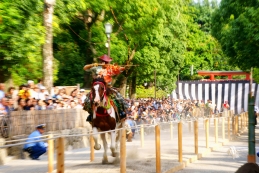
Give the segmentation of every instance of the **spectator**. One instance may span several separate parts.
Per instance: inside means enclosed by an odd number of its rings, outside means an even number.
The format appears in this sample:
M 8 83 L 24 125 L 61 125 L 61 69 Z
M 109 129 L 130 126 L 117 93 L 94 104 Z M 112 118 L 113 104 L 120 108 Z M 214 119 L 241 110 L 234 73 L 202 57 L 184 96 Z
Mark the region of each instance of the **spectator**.
M 5 92 L 4 91 L 5 87 L 4 83 L 0 83 L 0 100 L 5 97 Z
M 14 111 L 15 109 L 14 100 L 13 99 L 9 99 L 9 103 L 8 106 L 10 111 Z
M 40 91 L 37 85 L 35 85 L 33 89 L 33 91 L 31 91 L 32 95 L 31 97 L 37 100 L 41 99 L 40 98 L 40 94 L 39 96 Z
M 8 107 L 9 102 L 8 98 L 5 97 L 1 99 L 0 102 L 0 116 L 9 115 L 10 115 L 10 111 L 9 106 Z
M 29 89 L 27 85 L 21 85 L 20 88 L 18 95 L 20 99 L 21 98 L 25 99 L 30 98 L 30 94 L 28 89 Z
M 13 97 L 13 96 L 15 89 L 14 87 L 9 87 L 5 96 L 10 99 L 14 98 Z
M 44 133 L 45 129 L 45 124 L 42 124 L 37 126 L 35 131 L 30 134 L 26 142 L 30 142 L 32 143 L 25 144 L 24 147 L 24 151 L 28 152 L 30 154 L 29 157 L 34 160 L 39 160 L 39 157 L 47 151 L 47 144 L 41 141 L 39 142 L 33 142 L 39 140 L 40 140 L 43 133 Z
M 46 101 L 48 104 L 47 109 L 49 110 L 53 110 L 55 108 L 54 103 L 52 98 L 51 98 Z
M 43 82 L 42 79 L 38 79 L 37 87 L 40 88 L 43 86 Z
M 32 104 L 32 100 L 28 98 L 25 100 L 25 104 L 27 105 L 24 106 L 24 110 L 31 110 Z
M 42 100 L 46 100 L 46 95 L 47 91 L 46 93 L 46 87 L 42 86 L 38 89 L 40 89 L 39 95 L 39 99 Z
M 131 126 L 127 123 L 129 122 L 125 121 L 125 127 L 127 128 L 126 131 L 126 136 L 127 142 L 132 142 L 133 132 L 132 134 Z
M 135 132 L 135 128 L 136 124 L 134 120 L 133 122 L 133 119 L 130 115 L 126 120 L 127 124 L 131 127 L 132 135 L 132 139 L 134 136 Z
M 86 98 L 85 89 L 80 89 L 81 101 L 83 104 Z
M 21 98 L 19 98 L 18 101 L 18 107 L 14 110 L 16 111 L 20 111 L 24 110 L 25 105 L 26 107 L 25 99 Z
M 70 93 L 70 97 L 73 99 L 77 97 L 77 89 L 75 89 Z

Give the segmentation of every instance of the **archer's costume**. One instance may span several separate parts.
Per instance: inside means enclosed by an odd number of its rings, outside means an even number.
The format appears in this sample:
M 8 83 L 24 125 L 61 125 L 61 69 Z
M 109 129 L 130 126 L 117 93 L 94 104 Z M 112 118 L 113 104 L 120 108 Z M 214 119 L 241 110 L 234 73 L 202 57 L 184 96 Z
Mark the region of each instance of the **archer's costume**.
M 85 70 L 92 72 L 93 79 L 99 78 L 103 78 L 107 85 L 106 87 L 108 88 L 109 94 L 110 99 L 111 99 L 117 108 L 119 116 L 120 117 L 116 120 L 127 117 L 126 116 L 126 109 L 128 108 L 128 104 L 126 103 L 124 99 L 118 91 L 114 88 L 108 86 L 110 85 L 112 80 L 112 76 L 114 76 L 120 74 L 124 69 L 124 68 L 117 65 L 107 64 L 104 65 L 106 66 L 98 66 L 90 67 L 92 68 Z M 91 106 L 93 102 L 92 98 L 91 97 L 91 92 L 89 92 L 86 96 L 85 102 L 84 103 L 84 107 L 83 109 L 87 111 L 90 115 L 88 116 L 87 121 L 91 122 L 92 121 L 93 111 Z M 112 59 L 107 56 L 108 55 L 104 55 L 99 58 L 105 62 L 110 62 Z

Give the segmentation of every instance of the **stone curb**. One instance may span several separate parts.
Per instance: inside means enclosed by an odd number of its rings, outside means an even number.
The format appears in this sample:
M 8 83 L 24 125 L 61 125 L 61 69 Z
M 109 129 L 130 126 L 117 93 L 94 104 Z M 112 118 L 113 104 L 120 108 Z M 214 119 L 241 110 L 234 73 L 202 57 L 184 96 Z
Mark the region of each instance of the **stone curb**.
M 173 173 L 183 169 L 189 165 L 190 163 L 194 163 L 196 161 L 209 154 L 218 148 L 223 146 L 227 144 L 230 141 L 226 140 L 223 142 L 218 143 L 213 145 L 215 146 L 207 148 L 206 150 L 201 153 L 198 153 L 197 155 L 185 160 L 181 163 L 180 163 L 176 166 L 175 166 L 172 168 L 164 172 L 165 173 Z

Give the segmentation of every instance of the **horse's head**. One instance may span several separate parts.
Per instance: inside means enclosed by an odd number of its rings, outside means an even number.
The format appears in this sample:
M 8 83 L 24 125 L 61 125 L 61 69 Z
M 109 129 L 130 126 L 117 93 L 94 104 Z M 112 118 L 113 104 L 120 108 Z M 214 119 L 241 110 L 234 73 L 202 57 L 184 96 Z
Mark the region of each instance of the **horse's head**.
M 93 83 L 92 91 L 93 99 L 95 106 L 98 106 L 103 99 L 104 96 L 106 92 L 106 85 L 104 81 L 100 80 L 95 80 Z

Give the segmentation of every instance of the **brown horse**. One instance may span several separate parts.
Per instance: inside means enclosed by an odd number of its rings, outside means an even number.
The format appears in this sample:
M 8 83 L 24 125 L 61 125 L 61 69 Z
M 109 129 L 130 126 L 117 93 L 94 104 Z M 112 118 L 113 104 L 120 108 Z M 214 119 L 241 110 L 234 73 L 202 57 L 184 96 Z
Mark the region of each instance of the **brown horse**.
M 93 122 L 92 120 L 93 133 L 97 133 L 99 131 L 103 132 L 104 131 L 114 130 L 118 127 L 120 127 L 123 125 L 120 122 L 116 123 L 116 114 L 114 104 L 112 104 L 112 101 L 107 93 L 107 89 L 106 84 L 103 79 L 99 78 L 100 79 L 94 80 L 92 89 L 91 94 L 91 100 L 93 100 L 92 106 L 93 112 Z M 112 154 L 113 157 L 116 157 L 115 161 L 119 160 L 117 151 L 119 138 L 120 135 L 119 132 L 113 131 L 109 132 L 111 137 L 111 143 L 110 147 Z M 103 164 L 108 163 L 107 153 L 107 149 L 108 147 L 105 135 L 107 133 L 105 133 L 100 134 L 100 135 L 103 142 L 104 151 L 103 158 L 102 162 Z M 99 145 L 97 139 L 98 135 L 93 135 L 95 143 L 94 148 L 94 149 L 99 150 L 101 147 L 100 143 Z M 118 135 L 117 137 L 116 139 L 116 135 Z

